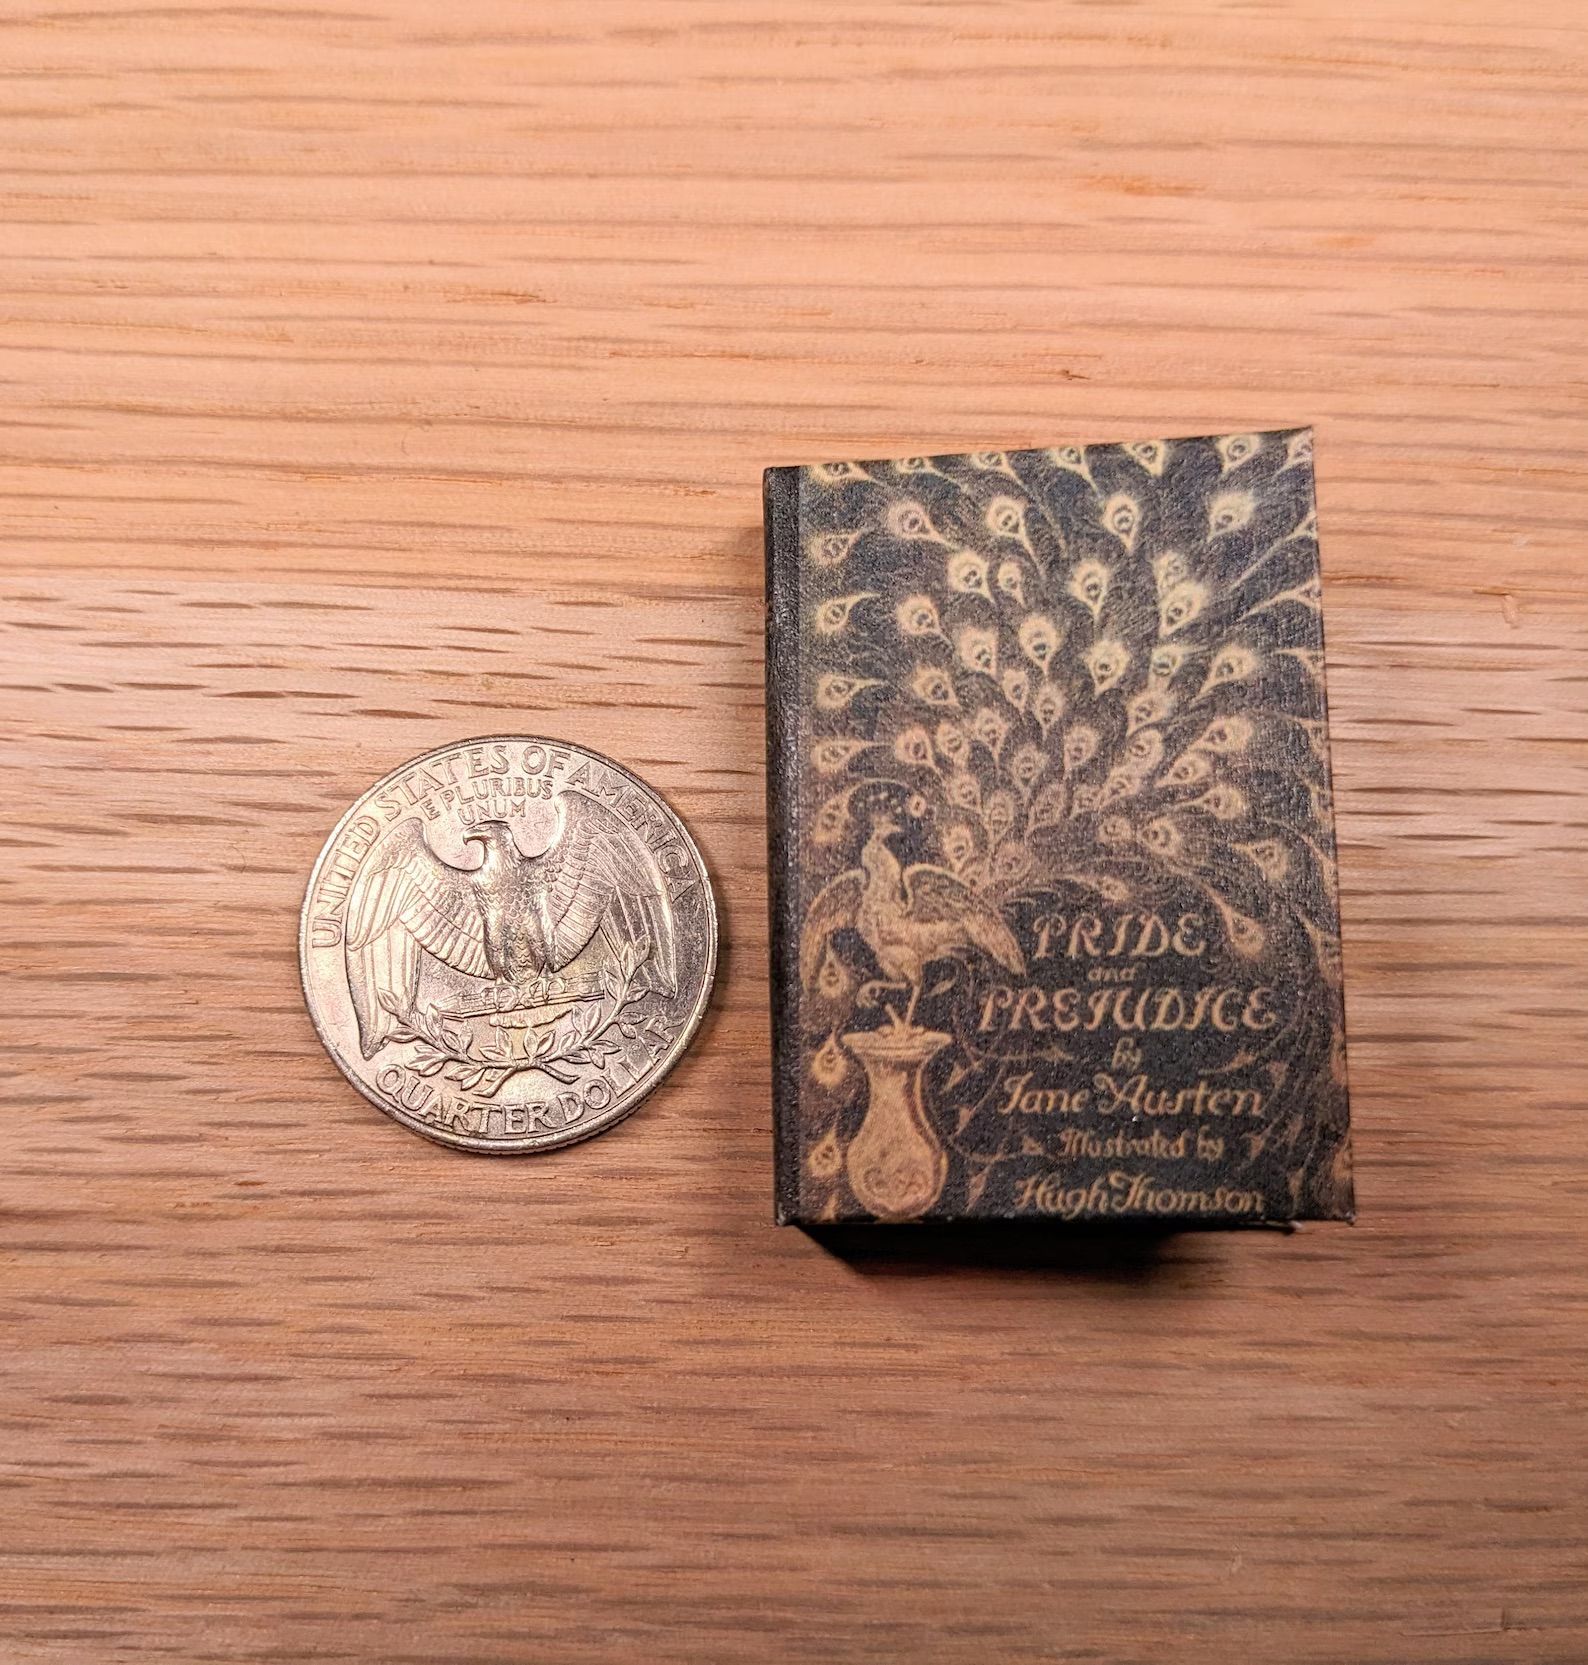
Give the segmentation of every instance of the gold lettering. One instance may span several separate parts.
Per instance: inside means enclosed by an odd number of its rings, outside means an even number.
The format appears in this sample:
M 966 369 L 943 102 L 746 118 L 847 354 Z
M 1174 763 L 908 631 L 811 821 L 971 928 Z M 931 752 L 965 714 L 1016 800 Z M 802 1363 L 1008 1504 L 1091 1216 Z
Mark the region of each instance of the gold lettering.
M 1014 1000 L 1014 991 L 1009 985 L 997 985 L 990 989 L 984 1001 L 981 1017 L 978 1027 L 978 1032 L 986 1032 L 992 1029 L 995 1014 L 1008 1011 Z
M 1103 929 L 1103 920 L 1096 914 L 1078 917 L 1071 930 L 1069 942 L 1069 958 L 1075 958 L 1083 945 L 1087 953 L 1095 957 L 1100 953 L 1097 940 Z
M 1010 1020 L 1009 1031 L 1013 1033 L 1021 1028 L 1023 1017 L 1029 1020 L 1031 1029 L 1035 1032 L 1043 1032 L 1049 1027 L 1040 1015 L 1047 1002 L 1047 997 L 1041 989 L 1028 986 L 1021 994 Z
M 1135 957 L 1159 957 L 1168 951 L 1170 944 L 1170 935 L 1161 917 L 1155 913 L 1142 915 L 1141 929 L 1132 951 Z
M 1173 948 L 1176 953 L 1186 957 L 1200 957 L 1206 950 L 1205 926 L 1201 914 L 1185 913 L 1179 918 L 1173 940 Z
M 1242 1014 L 1242 1023 L 1247 1029 L 1264 1030 L 1273 1027 L 1278 1020 L 1277 1014 L 1269 1009 L 1267 1003 L 1273 991 L 1264 985 L 1251 990 Z

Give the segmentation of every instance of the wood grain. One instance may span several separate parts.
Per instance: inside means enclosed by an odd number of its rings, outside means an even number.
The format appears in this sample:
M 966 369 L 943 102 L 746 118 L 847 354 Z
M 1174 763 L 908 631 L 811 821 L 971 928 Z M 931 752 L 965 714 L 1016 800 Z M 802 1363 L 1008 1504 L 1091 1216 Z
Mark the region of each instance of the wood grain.
M 3 1292 L 0 1653 L 7 1662 L 684 1660 L 1579 1661 L 1587 1657 L 1588 1077 L 1588 580 L 1584 580 L 1587 18 L 1568 0 L 1270 4 L 750 3 L 28 0 L 0 16 L 0 680 L 5 732 Z M 759 469 L 771 462 L 1304 424 L 1317 425 L 1361 1223 L 1294 1234 L 825 1245 L 770 1225 L 760 677 Z M 371 1111 L 320 1053 L 297 992 L 293 933 L 303 877 L 337 812 L 387 767 L 456 736 L 503 730 L 554 732 L 614 753 L 672 796 L 716 873 L 726 939 L 714 1013 L 669 1087 L 615 1134 L 551 1158 L 496 1163 L 433 1149 Z

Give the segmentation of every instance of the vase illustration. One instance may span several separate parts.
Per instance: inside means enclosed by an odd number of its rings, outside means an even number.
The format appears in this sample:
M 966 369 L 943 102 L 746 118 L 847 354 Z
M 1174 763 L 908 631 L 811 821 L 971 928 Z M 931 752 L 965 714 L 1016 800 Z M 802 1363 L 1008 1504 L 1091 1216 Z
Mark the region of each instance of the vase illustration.
M 949 1171 L 949 1155 L 930 1123 L 925 1110 L 922 1078 L 927 1063 L 952 1040 L 948 1034 L 901 1025 L 843 1035 L 843 1041 L 866 1071 L 869 1099 L 864 1122 L 846 1149 L 849 1188 L 863 1208 L 881 1220 L 905 1220 L 923 1215 L 940 1196 Z

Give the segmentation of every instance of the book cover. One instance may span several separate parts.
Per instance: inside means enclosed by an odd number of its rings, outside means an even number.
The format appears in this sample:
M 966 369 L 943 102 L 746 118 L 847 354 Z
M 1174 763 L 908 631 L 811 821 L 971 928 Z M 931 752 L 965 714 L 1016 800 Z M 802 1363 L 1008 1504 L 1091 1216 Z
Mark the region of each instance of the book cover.
M 1352 1217 L 1347 1081 L 1312 435 L 1304 430 L 770 469 L 766 474 L 767 664 L 776 1207 L 782 1223 L 980 1218 L 1222 1225 Z

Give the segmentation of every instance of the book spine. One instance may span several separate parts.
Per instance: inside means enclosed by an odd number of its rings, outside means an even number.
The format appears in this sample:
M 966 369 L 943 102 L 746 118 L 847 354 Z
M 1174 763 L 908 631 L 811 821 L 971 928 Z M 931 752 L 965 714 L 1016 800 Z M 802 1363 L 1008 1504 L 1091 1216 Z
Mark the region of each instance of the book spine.
M 775 1219 L 779 1225 L 794 1222 L 800 1213 L 799 1085 L 800 1029 L 798 830 L 799 778 L 799 716 L 802 682 L 798 660 L 800 633 L 799 469 L 784 467 L 765 470 L 763 484 L 765 546 L 767 766 L 767 797 Z

